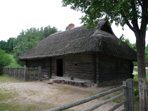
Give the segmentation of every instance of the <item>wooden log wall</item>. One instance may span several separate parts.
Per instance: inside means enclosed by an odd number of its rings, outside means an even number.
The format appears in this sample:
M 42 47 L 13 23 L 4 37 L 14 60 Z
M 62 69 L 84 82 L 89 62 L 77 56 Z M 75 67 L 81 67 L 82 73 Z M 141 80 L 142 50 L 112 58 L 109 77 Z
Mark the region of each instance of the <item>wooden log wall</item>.
M 75 79 L 88 80 L 94 81 L 94 73 L 95 75 L 93 56 L 91 55 L 84 55 L 78 54 L 80 55 L 72 55 L 57 57 L 53 58 L 52 67 L 52 75 L 55 76 L 56 76 L 56 60 L 59 59 L 63 59 L 63 77 L 71 78 Z
M 131 61 L 116 59 L 111 58 L 99 57 L 99 61 L 98 61 L 99 66 L 97 67 L 99 71 L 99 76 L 98 80 L 99 79 L 98 81 L 101 83 L 102 82 L 108 82 L 110 84 L 109 82 L 111 81 L 114 82 L 113 84 L 118 81 L 119 81 L 119 82 L 128 78 L 131 78 L 132 73 L 133 69 L 133 66 Z
M 124 80 L 131 77 L 133 69 L 133 66 L 131 61 L 118 59 L 109 57 L 105 57 L 100 55 L 90 54 L 77 54 L 72 55 L 60 56 L 42 59 L 28 60 L 27 63 L 27 67 L 32 67 L 32 68 L 41 66 L 42 70 L 42 77 L 45 76 L 46 76 L 49 78 L 57 76 L 57 61 L 58 59 L 62 59 L 63 61 L 63 77 L 71 79 L 78 79 L 87 81 L 87 80 L 93 83 L 95 83 L 99 84 L 107 81 L 110 85 L 110 81 L 117 82 L 117 80 L 122 81 L 121 78 Z

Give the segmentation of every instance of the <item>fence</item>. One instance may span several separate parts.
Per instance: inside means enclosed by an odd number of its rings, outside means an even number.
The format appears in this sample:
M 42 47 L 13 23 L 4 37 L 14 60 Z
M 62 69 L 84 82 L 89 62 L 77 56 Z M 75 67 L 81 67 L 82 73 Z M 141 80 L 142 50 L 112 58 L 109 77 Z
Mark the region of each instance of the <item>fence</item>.
M 41 67 L 37 67 L 39 68 L 3 68 L 3 72 L 4 74 L 8 74 L 10 76 L 23 80 L 27 81 L 32 80 L 39 80 L 41 77 Z
M 46 110 L 49 111 L 60 111 L 68 109 L 72 107 L 80 105 L 93 100 L 109 94 L 117 91 L 123 89 L 123 92 L 122 93 L 111 98 L 103 101 L 101 103 L 94 106 L 83 111 L 92 111 L 107 103 L 116 99 L 122 96 L 123 96 L 124 100 L 123 98 L 122 102 L 119 103 L 114 106 L 110 109 L 107 111 L 113 111 L 117 109 L 123 105 L 124 105 L 124 108 L 120 111 L 134 111 L 134 97 L 133 84 L 133 80 L 131 79 L 127 79 L 129 80 L 124 81 L 122 86 L 120 86 L 116 88 L 109 90 L 99 94 L 86 98 L 82 100 L 76 101 L 78 102 L 74 102 L 70 104 L 69 104 L 54 108 L 55 109 Z

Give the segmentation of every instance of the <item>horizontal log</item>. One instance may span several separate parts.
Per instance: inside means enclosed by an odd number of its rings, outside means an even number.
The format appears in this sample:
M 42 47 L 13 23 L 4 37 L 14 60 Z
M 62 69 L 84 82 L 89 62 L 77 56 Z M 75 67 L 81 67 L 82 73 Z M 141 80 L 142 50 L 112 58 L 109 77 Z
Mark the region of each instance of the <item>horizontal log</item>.
M 120 110 L 121 111 L 126 111 L 125 107 L 124 109 Z
M 116 96 L 106 100 L 97 105 L 94 106 L 84 111 L 92 111 L 107 103 L 116 99 L 124 95 L 123 94 L 122 92 L 121 94 L 120 94 Z
M 77 101 L 70 104 L 59 106 L 61 107 L 54 108 L 46 111 L 59 111 L 63 110 L 76 106 L 90 101 L 98 98 L 106 95 L 114 92 L 119 90 L 123 88 L 123 86 L 121 86 L 116 88 L 115 88 L 104 92 L 90 97 Z
M 112 107 L 109 111 L 113 111 L 120 107 L 121 106 L 125 103 L 125 100 L 123 100 L 123 101 L 119 103 Z

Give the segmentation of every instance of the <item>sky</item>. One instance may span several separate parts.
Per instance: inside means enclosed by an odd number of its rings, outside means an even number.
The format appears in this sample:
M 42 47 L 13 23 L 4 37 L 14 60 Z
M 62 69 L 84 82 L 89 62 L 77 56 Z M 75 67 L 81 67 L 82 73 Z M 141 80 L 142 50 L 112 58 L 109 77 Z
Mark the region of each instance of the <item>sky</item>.
M 74 10 L 70 9 L 70 6 L 66 7 L 62 7 L 62 5 L 61 0 L 0 0 L 0 40 L 4 40 L 7 41 L 10 37 L 14 37 L 16 38 L 22 30 L 24 30 L 28 29 L 32 27 L 36 28 L 45 27 L 49 25 L 52 27 L 56 27 L 59 30 L 63 32 L 68 25 L 68 24 L 73 23 L 75 24 L 75 27 L 81 26 L 81 21 L 80 19 L 83 14 Z M 124 28 L 124 32 L 121 27 L 118 26 L 118 27 L 113 24 L 112 27 L 114 32 L 117 37 L 120 37 L 123 33 L 126 39 L 127 38 L 129 39 L 131 43 L 135 43 L 135 37 L 132 31 L 126 26 Z M 147 42 L 148 45 L 148 39 L 146 42 Z

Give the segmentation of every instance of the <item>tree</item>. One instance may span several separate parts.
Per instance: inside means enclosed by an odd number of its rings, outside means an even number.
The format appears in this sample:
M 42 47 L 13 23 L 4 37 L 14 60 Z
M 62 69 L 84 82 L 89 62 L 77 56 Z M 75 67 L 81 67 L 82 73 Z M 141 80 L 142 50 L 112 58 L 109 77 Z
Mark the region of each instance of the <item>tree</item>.
M 1 50 L 0 51 L 0 74 L 2 74 L 2 69 L 5 65 L 6 66 L 10 64 L 12 59 L 11 58 L 9 54 L 5 53 L 5 51 Z
M 145 58 L 146 64 L 148 67 L 148 46 L 147 44 L 145 51 Z
M 57 30 L 55 27 L 46 26 L 48 27 L 40 28 L 32 28 L 28 29 L 25 31 L 23 31 L 17 36 L 16 43 L 15 47 L 13 48 L 14 54 L 13 54 L 15 58 L 19 58 L 17 57 L 19 56 L 30 49 L 37 45 L 40 41 L 52 34 L 58 31 Z
M 139 87 L 139 94 L 140 100 L 139 98 L 140 106 L 140 111 L 148 111 L 148 106 L 146 90 L 146 79 L 145 60 L 145 43 L 146 33 L 148 21 L 148 0 L 62 0 L 64 6 L 71 5 L 72 10 L 73 9 L 82 11 L 86 15 L 81 18 L 81 19 L 85 26 L 87 23 L 88 28 L 92 28 L 95 27 L 98 22 L 99 19 L 103 17 L 111 23 L 114 21 L 116 24 L 116 25 L 120 24 L 122 26 L 126 25 L 125 24 L 134 32 L 136 39 L 137 58 L 138 66 Z
M 16 45 L 16 39 L 14 38 L 9 38 L 7 42 L 8 49 L 7 53 L 12 53 L 13 51 L 13 49 Z
M 16 39 L 14 38 L 10 38 L 6 41 L 8 42 L 2 40 L 1 42 L 0 40 L 0 49 L 4 50 L 6 53 L 12 53 L 13 51 L 14 46 L 15 48 L 16 43 Z
M 7 51 L 8 49 L 7 42 L 2 40 L 1 42 L 0 40 L 0 49 L 3 50 Z
M 124 39 L 124 42 L 131 48 L 136 51 L 136 44 L 134 44 L 130 43 L 129 39 Z

